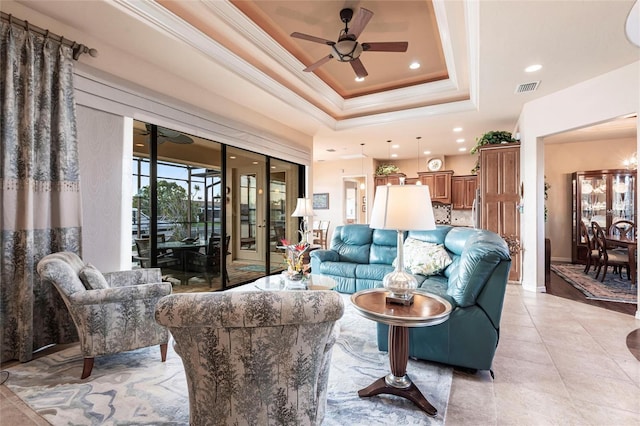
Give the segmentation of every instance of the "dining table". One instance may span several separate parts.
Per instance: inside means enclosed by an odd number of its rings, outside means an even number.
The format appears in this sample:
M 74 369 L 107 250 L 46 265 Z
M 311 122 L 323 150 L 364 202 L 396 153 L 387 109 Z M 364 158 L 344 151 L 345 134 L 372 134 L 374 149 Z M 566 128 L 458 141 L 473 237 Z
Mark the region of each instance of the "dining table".
M 192 251 L 198 251 L 202 248 L 206 246 L 206 241 L 202 239 L 200 239 L 193 241 L 174 241 L 158 242 L 157 245 L 158 250 L 172 250 L 176 257 L 180 259 L 181 264 L 183 273 L 189 272 L 187 270 L 186 260 L 187 252 Z
M 637 262 L 636 258 L 637 242 L 635 236 L 633 237 L 611 234 L 607 234 L 605 237 L 608 245 L 620 247 L 624 247 L 628 249 L 629 265 L 629 274 L 630 274 L 632 283 L 636 285 L 637 279 Z

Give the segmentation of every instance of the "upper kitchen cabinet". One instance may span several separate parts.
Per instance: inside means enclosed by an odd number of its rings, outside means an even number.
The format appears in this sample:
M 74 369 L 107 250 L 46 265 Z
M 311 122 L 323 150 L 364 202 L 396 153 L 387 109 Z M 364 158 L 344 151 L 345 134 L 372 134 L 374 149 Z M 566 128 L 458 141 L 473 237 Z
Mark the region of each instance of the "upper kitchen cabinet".
M 462 176 L 453 176 L 451 180 L 452 208 L 454 209 L 467 210 L 472 209 L 476 195 L 477 183 L 477 176 L 473 175 L 464 175 Z
M 429 189 L 432 202 L 437 202 L 445 204 L 451 204 L 451 186 L 453 171 L 440 171 L 438 172 L 418 172 L 419 179 L 422 184 L 429 186 Z
M 406 174 L 402 173 L 393 173 L 386 175 L 374 175 L 374 188 L 378 186 L 393 185 L 399 185 L 402 178 L 406 178 Z
M 572 174 L 573 207 L 572 212 L 572 262 L 577 263 L 584 263 L 586 259 L 587 249 L 585 244 L 580 237 L 579 221 L 583 221 L 591 234 L 591 222 L 597 222 L 606 232 L 611 224 L 623 219 L 635 222 L 636 186 L 636 172 L 629 170 L 595 170 L 578 172 Z

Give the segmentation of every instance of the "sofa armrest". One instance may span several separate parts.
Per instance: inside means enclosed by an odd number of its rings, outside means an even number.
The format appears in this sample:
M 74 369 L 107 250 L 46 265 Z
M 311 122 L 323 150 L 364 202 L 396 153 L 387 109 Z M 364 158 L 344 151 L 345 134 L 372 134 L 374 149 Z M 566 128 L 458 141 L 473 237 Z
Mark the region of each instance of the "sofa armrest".
M 151 283 L 158 283 L 162 281 L 161 268 L 142 268 L 139 269 L 109 272 L 103 274 L 109 286 L 113 288 L 137 285 Z
M 321 262 L 329 261 L 333 261 L 335 262 L 339 261 L 339 256 L 338 252 L 328 249 L 318 249 L 311 252 L 309 257 L 314 258 Z
M 133 300 L 158 299 L 167 295 L 171 294 L 172 288 L 170 283 L 164 282 L 158 282 L 156 283 L 141 284 L 133 286 L 90 290 L 82 292 L 76 292 L 69 296 L 69 300 L 72 305 L 97 305 L 111 303 L 121 303 Z

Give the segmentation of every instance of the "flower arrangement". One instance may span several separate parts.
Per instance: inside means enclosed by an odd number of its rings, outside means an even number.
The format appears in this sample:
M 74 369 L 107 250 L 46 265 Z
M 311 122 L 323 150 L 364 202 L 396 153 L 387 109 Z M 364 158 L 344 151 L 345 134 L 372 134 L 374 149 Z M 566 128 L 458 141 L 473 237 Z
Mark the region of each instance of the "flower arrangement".
M 302 242 L 295 244 L 290 244 L 286 239 L 280 240 L 285 248 L 284 257 L 287 267 L 287 271 L 290 277 L 296 276 L 302 277 L 303 269 L 303 261 L 304 253 L 308 250 L 310 246 L 308 242 Z

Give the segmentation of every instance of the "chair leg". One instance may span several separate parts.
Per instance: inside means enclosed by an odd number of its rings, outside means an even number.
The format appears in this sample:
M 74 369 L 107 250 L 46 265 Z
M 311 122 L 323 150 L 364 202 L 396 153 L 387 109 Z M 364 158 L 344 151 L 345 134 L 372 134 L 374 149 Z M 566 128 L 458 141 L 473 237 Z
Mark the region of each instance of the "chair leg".
M 591 259 L 589 255 L 586 260 L 586 264 L 584 269 L 584 273 L 588 273 L 591 265 Z
M 601 279 L 600 279 L 602 283 L 604 280 L 607 272 L 608 266 L 609 265 L 604 265 L 604 267 Z
M 161 361 L 164 362 L 166 361 L 168 344 L 166 343 L 160 345 Z
M 90 376 L 94 363 L 94 359 L 95 358 L 92 357 L 88 358 L 84 358 L 84 362 L 83 369 L 81 377 L 81 379 L 84 379 Z

